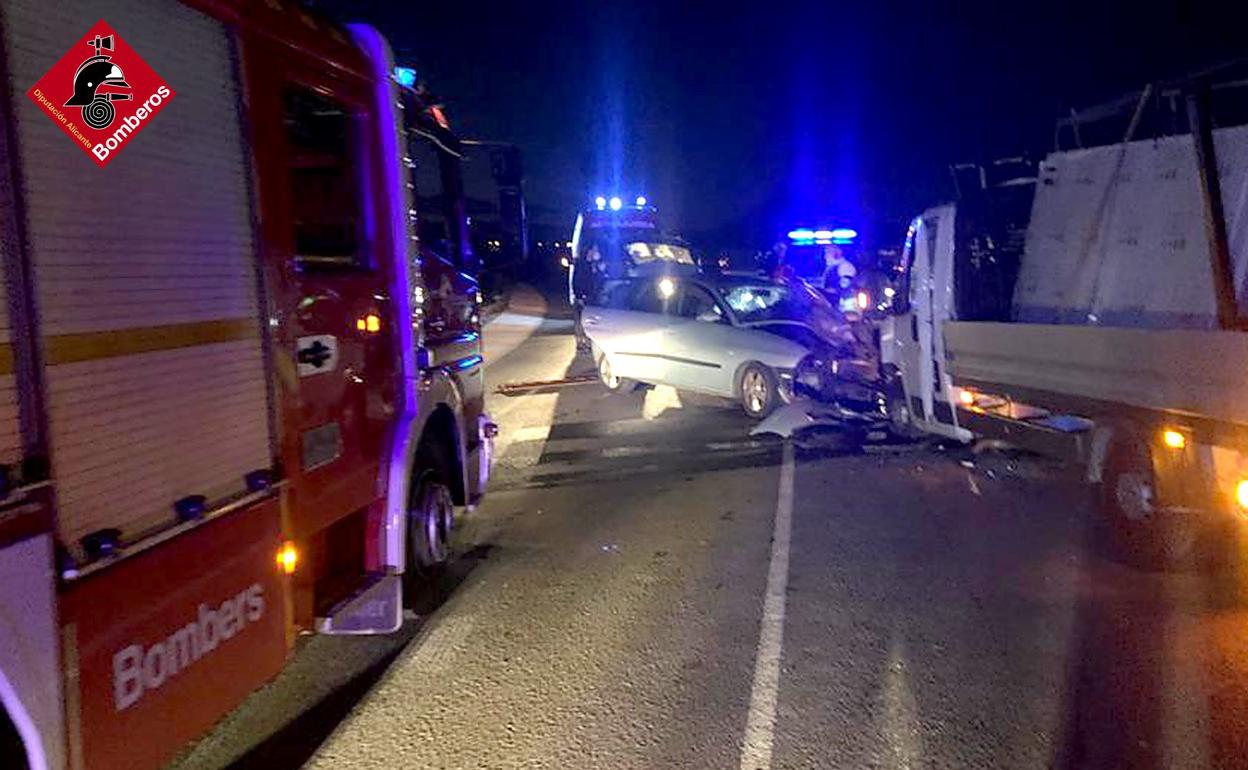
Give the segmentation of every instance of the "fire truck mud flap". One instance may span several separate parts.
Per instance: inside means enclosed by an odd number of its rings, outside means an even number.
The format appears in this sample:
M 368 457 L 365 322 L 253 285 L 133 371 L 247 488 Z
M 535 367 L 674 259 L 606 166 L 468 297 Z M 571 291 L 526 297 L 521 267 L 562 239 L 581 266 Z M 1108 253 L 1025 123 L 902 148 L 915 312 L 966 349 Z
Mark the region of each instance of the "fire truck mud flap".
M 282 669 L 288 650 L 283 578 L 274 559 L 282 542 L 278 502 L 271 499 L 208 522 L 69 584 L 63 595 L 62 640 L 66 674 L 66 708 L 69 725 L 71 765 L 89 756 L 93 770 L 159 767 Z
M 349 635 L 362 634 L 391 633 L 399 629 L 402 623 L 402 576 L 394 574 L 376 575 L 364 588 L 338 605 L 325 617 L 317 619 L 317 631 L 323 634 Z

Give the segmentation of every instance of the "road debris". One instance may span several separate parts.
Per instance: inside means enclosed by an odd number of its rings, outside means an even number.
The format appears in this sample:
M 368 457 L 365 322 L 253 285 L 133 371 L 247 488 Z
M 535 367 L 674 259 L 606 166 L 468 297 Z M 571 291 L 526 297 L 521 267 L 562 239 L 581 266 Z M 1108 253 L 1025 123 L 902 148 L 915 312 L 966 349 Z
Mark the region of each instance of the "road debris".
M 530 381 L 499 384 L 495 391 L 498 395 L 509 396 L 534 395 L 548 393 L 553 393 L 564 387 L 588 384 L 598 382 L 598 376 L 591 374 L 576 375 L 554 380 Z

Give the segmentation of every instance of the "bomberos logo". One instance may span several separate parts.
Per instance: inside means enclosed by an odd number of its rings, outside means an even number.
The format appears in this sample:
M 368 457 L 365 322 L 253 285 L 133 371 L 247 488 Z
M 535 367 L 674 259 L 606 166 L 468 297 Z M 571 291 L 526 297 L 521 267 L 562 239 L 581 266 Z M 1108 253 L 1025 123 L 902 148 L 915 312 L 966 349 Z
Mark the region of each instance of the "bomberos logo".
M 105 21 L 101 20 L 52 67 L 28 92 L 28 97 L 101 167 L 111 161 L 173 97 L 173 90 L 117 34 Z

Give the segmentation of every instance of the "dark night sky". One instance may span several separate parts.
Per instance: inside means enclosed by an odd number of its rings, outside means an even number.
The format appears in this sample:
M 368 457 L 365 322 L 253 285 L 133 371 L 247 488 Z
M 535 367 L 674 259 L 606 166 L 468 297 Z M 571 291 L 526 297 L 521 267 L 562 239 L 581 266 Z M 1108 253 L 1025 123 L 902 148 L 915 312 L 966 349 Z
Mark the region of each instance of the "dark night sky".
M 1248 55 L 1247 2 L 1189 0 L 899 2 L 895 1 L 707 3 L 640 0 L 633 2 L 412 2 L 322 0 L 316 4 L 341 19 L 370 21 L 390 39 L 400 62 L 413 64 L 445 102 L 461 134 L 514 141 L 526 152 L 529 200 L 538 218 L 571 225 L 574 211 L 598 191 L 647 194 L 672 226 L 688 234 L 779 229 L 804 216 L 856 221 L 904 215 L 942 195 L 949 162 L 1048 149 L 1058 108 L 1094 104 L 1159 78 L 1171 77 L 1214 62 Z

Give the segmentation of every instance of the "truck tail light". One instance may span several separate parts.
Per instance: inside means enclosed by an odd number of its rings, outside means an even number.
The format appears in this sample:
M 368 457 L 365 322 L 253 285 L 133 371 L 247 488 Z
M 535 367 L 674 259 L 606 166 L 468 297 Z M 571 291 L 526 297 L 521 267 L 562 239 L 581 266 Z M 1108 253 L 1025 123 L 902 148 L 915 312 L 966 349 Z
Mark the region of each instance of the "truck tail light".
M 276 556 L 276 560 L 277 564 L 284 574 L 290 575 L 294 573 L 297 567 L 298 561 L 298 551 L 293 543 L 286 541 L 279 550 Z

